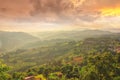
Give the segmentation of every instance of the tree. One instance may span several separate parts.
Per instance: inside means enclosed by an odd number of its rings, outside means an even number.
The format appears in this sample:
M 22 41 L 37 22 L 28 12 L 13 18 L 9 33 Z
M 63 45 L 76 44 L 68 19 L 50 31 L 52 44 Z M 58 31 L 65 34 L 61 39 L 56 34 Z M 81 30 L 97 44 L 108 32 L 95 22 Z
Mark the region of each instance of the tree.
M 19 72 L 15 72 L 14 74 L 13 72 L 12 79 L 13 80 L 23 80 L 25 78 L 26 74 L 24 73 Z
M 9 76 L 7 72 L 9 69 L 9 67 L 1 62 L 0 63 L 0 80 L 6 80 L 10 77 Z
M 117 70 L 116 72 L 117 67 L 115 65 L 115 59 L 114 58 L 115 56 L 110 53 L 104 53 L 100 54 L 96 54 L 91 56 L 87 58 L 85 63 L 87 64 L 83 66 L 85 67 L 82 67 L 81 73 L 82 75 L 82 80 L 113 80 L 114 76 L 116 76 L 116 74 Z

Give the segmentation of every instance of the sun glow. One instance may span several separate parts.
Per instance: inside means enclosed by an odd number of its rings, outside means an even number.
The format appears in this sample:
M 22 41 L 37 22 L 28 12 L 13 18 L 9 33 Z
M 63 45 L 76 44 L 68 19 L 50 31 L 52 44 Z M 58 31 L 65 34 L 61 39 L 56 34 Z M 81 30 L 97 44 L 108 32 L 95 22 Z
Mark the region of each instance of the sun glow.
M 120 16 L 120 7 L 116 7 L 118 8 L 105 8 L 101 9 L 101 14 L 104 16 Z

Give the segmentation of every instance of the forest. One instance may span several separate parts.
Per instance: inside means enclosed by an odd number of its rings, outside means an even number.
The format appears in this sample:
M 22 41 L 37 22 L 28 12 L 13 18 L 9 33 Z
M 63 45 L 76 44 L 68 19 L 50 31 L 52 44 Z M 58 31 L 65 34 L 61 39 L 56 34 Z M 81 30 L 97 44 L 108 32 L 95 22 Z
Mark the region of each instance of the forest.
M 34 48 L 30 48 L 18 49 L 4 53 L 1 53 L 0 59 L 1 57 L 0 66 L 0 80 L 120 80 L 120 34 L 108 34 L 110 35 L 105 35 L 98 37 L 94 38 L 96 37 L 87 38 L 83 40 L 76 40 L 68 41 L 64 40 L 59 42 L 55 42 L 48 45 L 38 47 Z

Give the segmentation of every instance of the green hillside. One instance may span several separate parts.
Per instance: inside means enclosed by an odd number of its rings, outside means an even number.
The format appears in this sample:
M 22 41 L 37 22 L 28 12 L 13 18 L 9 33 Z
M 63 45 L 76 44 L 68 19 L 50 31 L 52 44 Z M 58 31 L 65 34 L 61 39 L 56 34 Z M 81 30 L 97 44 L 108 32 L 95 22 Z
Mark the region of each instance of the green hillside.
M 51 32 L 53 31 L 49 32 L 45 32 L 33 33 L 30 34 L 39 38 L 40 38 L 40 41 L 33 42 L 23 46 L 20 48 L 34 48 L 39 47 L 52 45 L 56 43 L 66 42 L 75 41 L 83 40 L 87 38 L 89 38 L 100 37 L 100 36 L 112 34 L 113 33 L 105 31 L 93 30 L 87 30 L 83 31 L 61 31 Z
M 42 40 L 46 40 L 57 39 L 63 39 L 76 40 L 82 40 L 86 38 L 93 37 L 98 37 L 104 35 L 110 34 L 112 33 L 107 31 L 93 30 L 84 30 L 82 31 L 61 31 L 51 32 L 53 31 L 49 32 L 45 32 L 31 33 L 33 35 L 38 37 Z
M 7 53 L 2 57 L 5 61 L 5 62 L 11 66 L 13 66 L 14 64 L 15 69 L 19 70 L 20 71 L 27 69 L 29 67 L 35 66 L 47 63 L 50 61 L 52 62 L 53 61 L 66 58 L 66 57 L 71 58 L 72 56 L 76 56 L 88 54 L 102 53 L 107 52 L 114 52 L 115 47 L 119 46 L 120 44 L 120 43 L 119 39 L 120 35 L 115 34 L 117 35 L 115 36 L 116 35 L 111 35 L 108 37 L 109 36 L 104 36 L 97 38 L 88 38 L 82 41 L 77 41 L 65 42 L 55 43 L 51 45 L 42 47 L 35 48 L 29 49 L 19 49 L 15 51 Z M 21 65 L 22 64 L 24 65 Z
M 21 32 L 10 32 L 0 31 L 0 47 L 1 51 L 8 51 L 8 50 L 16 48 L 23 45 L 27 43 L 33 42 L 39 40 L 39 39 L 29 34 Z
M 117 34 L 113 33 L 115 34 L 110 34 L 104 35 L 97 37 L 85 38 L 87 39 L 76 41 L 78 40 L 73 40 L 61 41 L 55 41 L 51 42 L 50 40 L 46 40 L 46 45 L 44 42 L 43 44 L 38 42 L 40 46 L 31 48 L 27 48 L 19 49 L 12 51 L 8 52 L 0 57 L 3 61 L 3 62 L 9 66 L 10 66 L 10 71 L 8 68 L 6 65 L 1 67 L 1 69 L 7 76 L 1 75 L 6 78 L 4 79 L 13 80 L 23 80 L 26 78 L 31 77 L 35 78 L 33 80 L 41 79 L 44 80 L 120 80 L 120 35 L 118 32 Z M 9 70 L 9 72 L 8 73 L 3 71 L 7 71 Z M 31 46 L 33 45 L 32 43 Z M 0 65 L 2 64 L 1 62 Z

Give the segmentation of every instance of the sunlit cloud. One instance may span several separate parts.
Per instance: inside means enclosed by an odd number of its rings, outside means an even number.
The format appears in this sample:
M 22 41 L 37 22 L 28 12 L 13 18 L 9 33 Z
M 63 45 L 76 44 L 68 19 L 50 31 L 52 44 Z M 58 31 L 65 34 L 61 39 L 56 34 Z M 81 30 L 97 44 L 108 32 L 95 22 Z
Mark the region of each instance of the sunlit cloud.
M 120 13 L 120 0 L 11 0 L 13 1 L 7 0 L 0 0 L 0 30 L 13 30 L 14 27 L 14 31 L 17 30 L 21 31 L 22 29 L 31 31 L 34 30 L 51 30 L 72 29 L 102 29 L 106 28 L 107 30 L 110 26 L 111 30 L 113 28 L 118 29 L 120 28 L 119 25 L 120 17 L 119 19 Z M 44 22 L 44 26 L 43 24 Z
M 120 7 L 116 7 L 114 8 L 105 8 L 101 9 L 101 14 L 104 16 L 120 16 Z

